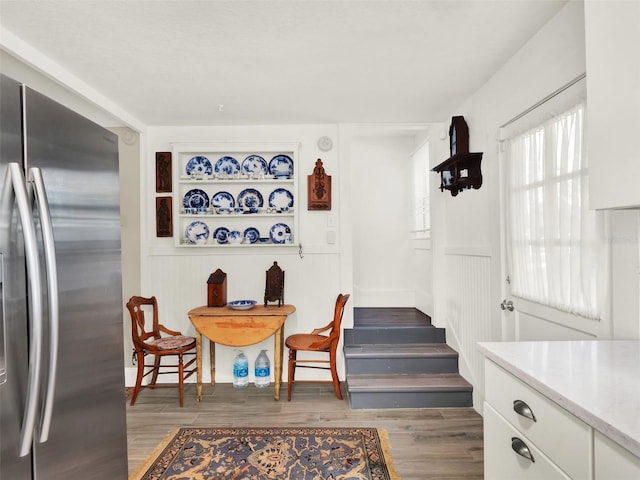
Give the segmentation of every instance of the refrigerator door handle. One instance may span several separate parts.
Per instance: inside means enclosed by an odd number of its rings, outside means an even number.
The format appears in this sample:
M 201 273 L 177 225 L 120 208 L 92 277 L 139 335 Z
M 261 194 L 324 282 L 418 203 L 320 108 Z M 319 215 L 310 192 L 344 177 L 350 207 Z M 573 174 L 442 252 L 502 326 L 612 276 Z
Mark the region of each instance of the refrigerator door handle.
M 30 305 L 29 328 L 30 333 L 29 344 L 29 365 L 26 398 L 21 431 L 18 448 L 18 455 L 22 457 L 27 456 L 31 451 L 38 407 L 42 361 L 42 321 L 43 313 L 41 279 L 41 275 L 35 227 L 31 211 L 31 206 L 27 192 L 26 184 L 21 167 L 18 163 L 10 162 L 7 167 L 9 177 L 15 193 L 15 198 L 23 230 L 24 246 L 27 267 Z
M 28 181 L 33 183 L 37 208 L 40 216 L 43 239 L 48 289 L 49 335 L 49 352 L 47 380 L 47 385 L 45 390 L 43 408 L 40 421 L 38 442 L 42 443 L 47 442 L 51 423 L 56 385 L 56 377 L 58 358 L 59 332 L 59 297 L 55 246 L 50 211 L 42 173 L 40 168 L 32 167 L 29 171 Z

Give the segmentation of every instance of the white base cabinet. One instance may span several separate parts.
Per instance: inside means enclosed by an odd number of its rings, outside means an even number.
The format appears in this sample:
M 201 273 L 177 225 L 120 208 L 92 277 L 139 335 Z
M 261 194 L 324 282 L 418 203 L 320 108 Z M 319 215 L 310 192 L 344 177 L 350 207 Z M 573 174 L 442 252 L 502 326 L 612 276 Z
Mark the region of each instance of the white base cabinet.
M 640 479 L 640 459 L 607 438 L 598 432 L 595 432 L 594 439 L 594 467 L 596 479 L 635 480 Z
M 496 479 L 534 478 L 539 479 L 554 478 L 591 479 L 591 428 L 583 422 L 523 382 L 519 380 L 490 360 L 485 360 L 485 454 L 485 478 Z M 524 457 L 528 449 L 532 453 L 533 461 Z M 521 469 L 520 475 L 512 475 L 516 468 Z M 499 419 L 502 423 L 500 429 L 494 425 Z M 508 471 L 506 476 L 501 474 L 506 467 Z M 495 464 L 504 462 L 504 466 Z
M 484 478 L 494 480 L 566 480 L 571 479 L 564 472 L 529 439 L 517 430 L 487 403 L 484 403 L 484 459 L 485 463 Z M 521 454 L 515 453 L 514 448 L 520 449 Z M 529 459 L 521 455 L 529 455 Z
M 485 478 L 492 480 L 548 480 L 561 479 L 584 480 L 640 480 L 640 459 L 593 428 L 491 360 L 485 359 L 484 446 Z

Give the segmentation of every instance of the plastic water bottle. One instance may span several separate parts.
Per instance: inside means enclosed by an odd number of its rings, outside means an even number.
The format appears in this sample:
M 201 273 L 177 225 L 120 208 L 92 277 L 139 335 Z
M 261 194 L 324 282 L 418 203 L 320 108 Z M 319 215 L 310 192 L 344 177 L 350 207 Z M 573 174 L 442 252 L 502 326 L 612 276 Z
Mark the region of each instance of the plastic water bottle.
M 258 388 L 267 388 L 270 384 L 270 362 L 265 350 L 262 350 L 256 359 L 254 367 L 255 379 L 255 386 Z
M 249 385 L 248 370 L 248 361 L 246 357 L 241 350 L 235 358 L 233 366 L 233 388 L 245 388 Z

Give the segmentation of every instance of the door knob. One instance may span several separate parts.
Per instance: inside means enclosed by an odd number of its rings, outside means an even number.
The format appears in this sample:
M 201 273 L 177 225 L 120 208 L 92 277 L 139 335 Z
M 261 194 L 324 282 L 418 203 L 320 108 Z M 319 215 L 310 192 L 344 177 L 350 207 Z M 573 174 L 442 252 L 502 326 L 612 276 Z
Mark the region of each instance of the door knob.
M 504 299 L 506 300 L 503 300 L 500 306 L 501 310 L 505 310 L 512 311 L 514 310 L 514 306 L 512 301 L 508 300 Z

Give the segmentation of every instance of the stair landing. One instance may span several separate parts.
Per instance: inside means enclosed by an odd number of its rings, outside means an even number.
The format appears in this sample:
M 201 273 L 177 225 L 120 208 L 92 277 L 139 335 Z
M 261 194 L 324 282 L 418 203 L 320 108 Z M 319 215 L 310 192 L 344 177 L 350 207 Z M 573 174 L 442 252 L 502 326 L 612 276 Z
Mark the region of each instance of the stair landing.
M 379 308 L 357 307 L 353 309 L 354 315 L 354 327 L 363 327 L 392 326 L 396 327 L 407 326 L 424 326 L 431 325 L 431 318 L 427 315 L 414 308 L 403 308 L 385 307 Z
M 430 317 L 413 308 L 354 308 L 354 329 L 344 329 L 344 350 L 347 375 L 347 386 L 351 407 L 357 409 L 472 407 L 472 386 L 458 372 L 458 354 L 446 344 L 445 331 L 432 325 Z

